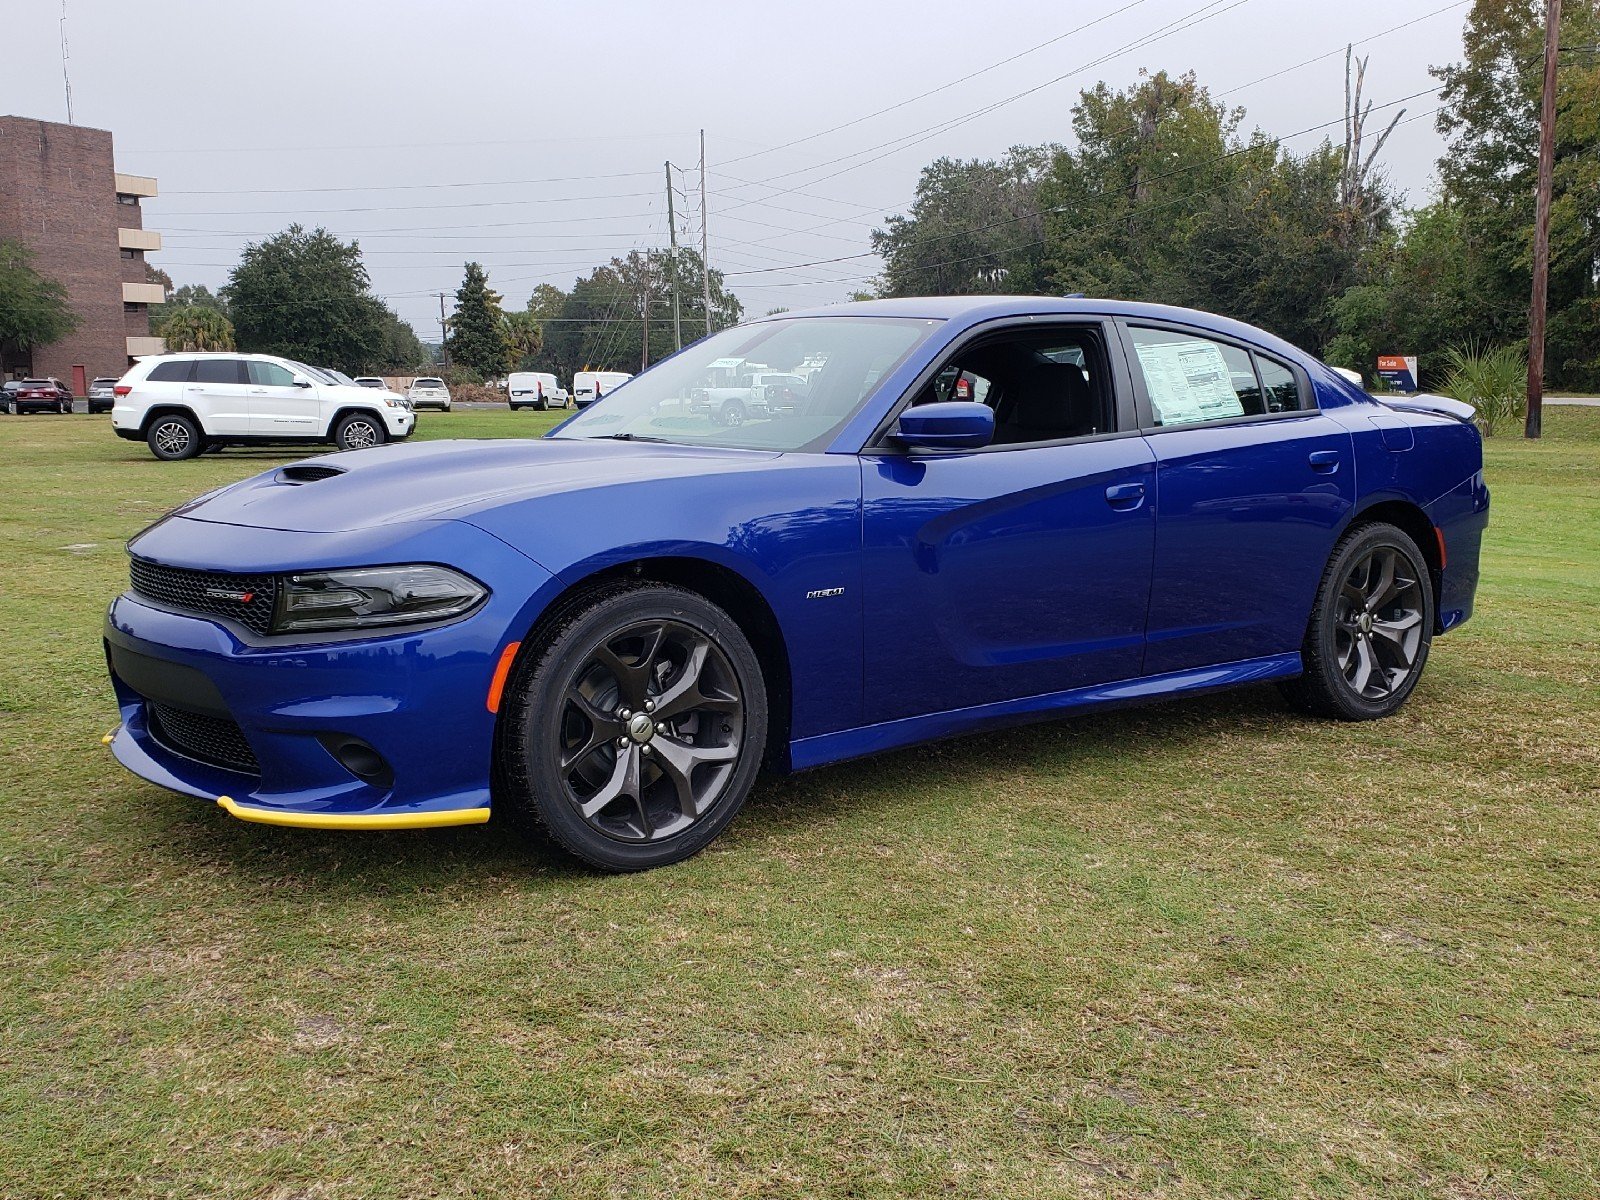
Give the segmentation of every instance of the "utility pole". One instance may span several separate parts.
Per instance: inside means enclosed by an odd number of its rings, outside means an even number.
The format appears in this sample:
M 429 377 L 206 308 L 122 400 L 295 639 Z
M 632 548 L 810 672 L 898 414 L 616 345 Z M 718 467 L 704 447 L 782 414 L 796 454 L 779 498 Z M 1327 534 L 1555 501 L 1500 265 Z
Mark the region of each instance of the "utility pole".
M 682 339 L 680 305 L 678 283 L 678 241 L 675 221 L 672 173 L 672 164 L 668 160 L 665 164 L 666 174 L 666 196 L 670 238 L 670 253 L 668 275 L 668 284 L 671 301 L 675 349 L 682 350 Z
M 445 292 L 439 293 L 440 309 L 441 349 L 443 360 L 443 368 L 448 371 L 450 367 L 450 356 L 448 343 L 447 320 L 445 310 Z
M 1542 409 L 1549 257 L 1549 230 L 1552 198 L 1557 69 L 1562 0 L 1546 0 L 1544 67 L 1535 218 L 1533 275 L 1529 325 L 1529 345 L 1525 437 L 1536 440 L 1542 436 Z
M 699 171 L 700 175 L 702 275 L 703 298 L 707 336 L 712 332 L 712 315 L 708 249 L 708 214 L 706 198 L 706 163 L 705 136 L 703 128 L 700 132 L 700 158 Z
M 641 266 L 639 307 L 641 316 L 641 373 L 649 366 L 649 343 L 650 278 L 647 257 L 641 259 Z

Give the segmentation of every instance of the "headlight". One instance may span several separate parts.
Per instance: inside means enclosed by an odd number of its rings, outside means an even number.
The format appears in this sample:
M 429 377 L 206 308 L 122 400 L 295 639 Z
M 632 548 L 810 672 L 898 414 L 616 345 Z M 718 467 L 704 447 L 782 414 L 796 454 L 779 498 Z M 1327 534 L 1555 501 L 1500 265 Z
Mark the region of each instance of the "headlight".
M 481 583 L 446 567 L 420 564 L 305 572 L 281 577 L 278 600 L 272 626 L 274 633 L 380 627 L 440 620 L 463 615 L 478 606 L 489 594 Z

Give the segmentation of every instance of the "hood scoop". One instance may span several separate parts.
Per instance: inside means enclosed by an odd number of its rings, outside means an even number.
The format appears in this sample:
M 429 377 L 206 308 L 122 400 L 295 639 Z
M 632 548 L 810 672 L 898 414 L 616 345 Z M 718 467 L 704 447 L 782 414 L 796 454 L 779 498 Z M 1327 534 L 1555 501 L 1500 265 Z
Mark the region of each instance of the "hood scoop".
M 297 485 L 314 482 L 346 473 L 344 468 L 315 463 L 290 464 L 276 473 L 276 480 L 283 484 Z

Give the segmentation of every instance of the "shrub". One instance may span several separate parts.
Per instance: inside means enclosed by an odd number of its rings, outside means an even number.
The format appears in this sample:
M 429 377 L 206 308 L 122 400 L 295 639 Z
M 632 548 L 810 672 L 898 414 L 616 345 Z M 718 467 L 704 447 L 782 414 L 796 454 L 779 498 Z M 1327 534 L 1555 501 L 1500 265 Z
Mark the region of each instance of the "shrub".
M 1478 425 L 1485 436 L 1492 436 L 1503 422 L 1521 420 L 1526 412 L 1527 361 L 1520 347 L 1510 345 L 1486 350 L 1475 347 L 1449 349 L 1446 354 L 1448 376 L 1443 390 L 1447 396 L 1474 406 Z

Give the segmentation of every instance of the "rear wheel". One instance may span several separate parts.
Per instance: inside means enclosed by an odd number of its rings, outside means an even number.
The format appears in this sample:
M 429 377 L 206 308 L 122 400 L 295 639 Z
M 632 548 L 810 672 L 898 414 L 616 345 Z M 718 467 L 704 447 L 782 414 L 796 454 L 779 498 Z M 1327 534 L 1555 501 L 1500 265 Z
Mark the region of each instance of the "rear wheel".
M 1353 530 L 1339 543 L 1326 568 L 1303 645 L 1305 675 L 1281 685 L 1286 697 L 1309 712 L 1349 720 L 1385 717 L 1397 711 L 1416 687 L 1428 657 L 1434 623 L 1434 600 L 1429 568 L 1414 540 L 1396 526 L 1380 522 Z
M 567 851 L 607 871 L 634 871 L 678 862 L 705 848 L 735 816 L 753 787 L 764 750 L 768 716 L 766 692 L 757 657 L 742 631 L 727 613 L 696 593 L 663 584 L 610 588 L 566 615 L 516 669 L 497 743 L 506 806 L 513 819 L 536 824 Z
M 738 400 L 728 400 L 721 407 L 719 414 L 719 420 L 722 425 L 730 427 L 737 427 L 743 425 L 746 415 L 745 406 Z
M 353 450 L 369 448 L 381 445 L 387 440 L 387 432 L 380 420 L 373 416 L 362 413 L 351 413 L 341 419 L 335 429 L 334 440 L 339 450 Z
M 152 452 L 159 460 L 174 461 L 195 457 L 205 449 L 205 440 L 197 423 L 189 416 L 179 413 L 167 413 L 159 416 L 152 421 L 147 431 L 146 440 Z

